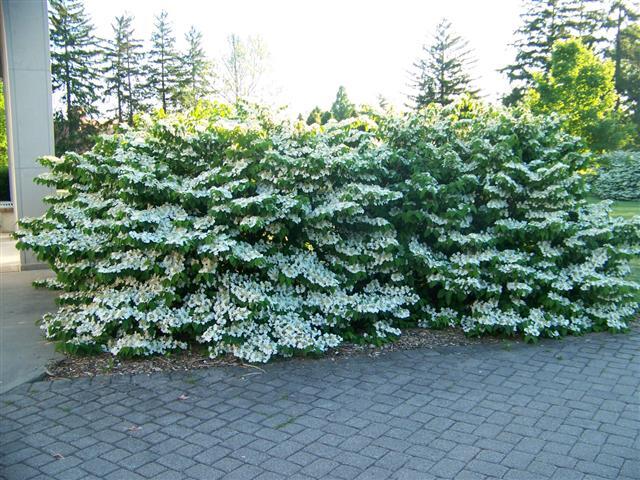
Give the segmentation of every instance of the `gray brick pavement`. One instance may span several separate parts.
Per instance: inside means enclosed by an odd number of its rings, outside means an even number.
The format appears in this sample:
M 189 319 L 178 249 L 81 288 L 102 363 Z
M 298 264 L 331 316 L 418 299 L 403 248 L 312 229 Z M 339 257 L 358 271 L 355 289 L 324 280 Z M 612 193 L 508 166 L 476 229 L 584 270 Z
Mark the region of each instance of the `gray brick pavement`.
M 265 365 L 264 372 L 251 368 L 226 368 L 179 373 L 40 382 L 22 386 L 0 396 L 0 477 L 7 480 L 54 479 L 346 479 L 557 479 L 640 479 L 640 330 L 624 335 L 599 334 L 507 348 L 494 345 L 396 352 L 376 358 L 293 360 Z

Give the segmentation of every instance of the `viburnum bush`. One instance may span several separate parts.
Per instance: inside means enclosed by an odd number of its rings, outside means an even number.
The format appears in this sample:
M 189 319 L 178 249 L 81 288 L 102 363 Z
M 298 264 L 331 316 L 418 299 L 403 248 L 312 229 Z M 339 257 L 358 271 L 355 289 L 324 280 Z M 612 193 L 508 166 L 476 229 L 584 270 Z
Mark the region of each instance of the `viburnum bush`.
M 91 152 L 41 159 L 51 169 L 40 181 L 58 189 L 45 216 L 21 221 L 18 247 L 31 249 L 57 273 L 47 286 L 62 289 L 58 311 L 43 318 L 45 333 L 70 351 L 106 351 L 122 355 L 147 355 L 204 344 L 213 356 L 229 353 L 246 360 L 263 362 L 276 355 L 323 351 L 345 340 L 386 341 L 400 334 L 399 326 L 414 324 L 425 326 L 461 325 L 469 333 L 523 333 L 530 339 L 598 329 L 622 330 L 637 309 L 632 296 L 637 286 L 625 280 L 629 258 L 638 251 L 640 223 L 609 218 L 606 205 L 588 206 L 583 199 L 585 188 L 577 171 L 586 161 L 575 139 L 560 132 L 556 120 L 473 107 L 398 116 L 373 114 L 313 128 L 276 121 L 263 112 L 214 107 L 203 115 L 154 118 L 134 129 L 102 138 Z
M 364 118 L 320 131 L 295 130 L 257 114 L 234 115 L 220 110 L 203 119 L 165 117 L 136 130 L 103 138 L 89 154 L 41 159 L 52 171 L 40 179 L 63 193 L 47 200 L 53 205 L 43 217 L 22 222 L 18 246 L 32 249 L 40 258 L 50 263 L 57 275 L 53 285 L 63 289 L 58 312 L 44 317 L 43 325 L 48 337 L 59 340 L 70 350 L 104 350 L 127 355 L 162 353 L 196 342 L 208 345 L 213 356 L 229 352 L 248 361 L 267 361 L 271 356 L 323 350 L 338 345 L 344 336 L 369 336 L 378 341 L 399 333 L 393 323 L 410 315 L 406 307 L 418 299 L 396 271 L 398 242 L 392 224 L 383 218 L 388 203 L 400 195 L 376 185 L 379 147 Z
M 586 190 L 583 177 L 577 173 L 586 166 L 588 160 L 577 139 L 564 133 L 553 117 L 534 117 L 527 113 L 486 110 L 473 104 L 470 109 L 428 110 L 416 115 L 390 119 L 383 134 L 390 151 L 388 188 L 402 193 L 402 200 L 390 213 L 406 255 L 406 275 L 420 299 L 415 317 L 422 326 L 461 326 L 468 333 L 521 333 L 529 340 L 595 330 L 622 330 L 639 310 L 633 296 L 640 286 L 624 278 L 629 274 L 629 260 L 639 252 L 640 216 L 631 221 L 610 217 L 608 204 L 589 205 L 585 199 Z
M 593 193 L 602 199 L 621 200 L 640 200 L 640 152 L 626 151 L 617 151 L 601 155 L 600 159 L 601 167 L 597 172 L 593 184 Z

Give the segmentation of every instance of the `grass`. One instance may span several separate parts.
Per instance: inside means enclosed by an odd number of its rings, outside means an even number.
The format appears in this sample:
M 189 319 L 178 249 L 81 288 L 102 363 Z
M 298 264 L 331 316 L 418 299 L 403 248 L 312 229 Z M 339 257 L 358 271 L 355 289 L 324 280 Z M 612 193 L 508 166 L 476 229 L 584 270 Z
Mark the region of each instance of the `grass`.
M 640 201 L 615 201 L 612 206 L 614 216 L 620 216 L 629 219 L 633 216 L 640 215 Z
M 612 214 L 615 216 L 620 216 L 628 219 L 636 215 L 640 215 L 640 201 L 615 201 L 612 206 Z M 631 263 L 632 270 L 630 275 L 630 279 L 636 282 L 640 282 L 640 258 L 636 257 Z

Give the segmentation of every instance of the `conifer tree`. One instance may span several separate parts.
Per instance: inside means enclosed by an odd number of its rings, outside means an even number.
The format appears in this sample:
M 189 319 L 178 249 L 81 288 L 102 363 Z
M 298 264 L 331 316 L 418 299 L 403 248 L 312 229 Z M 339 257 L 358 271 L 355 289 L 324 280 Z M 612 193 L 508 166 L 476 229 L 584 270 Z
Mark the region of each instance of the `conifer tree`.
M 330 111 L 331 115 L 335 120 L 340 121 L 351 117 L 355 115 L 355 106 L 349 99 L 344 86 L 340 86 L 337 92 L 336 97 L 331 107 Z
M 142 73 L 141 65 L 142 61 L 142 44 L 139 40 L 135 39 L 133 27 L 133 17 L 129 15 L 123 15 L 116 18 L 112 26 L 113 32 L 113 38 L 108 41 L 105 54 L 106 58 L 105 76 L 106 84 L 105 94 L 115 97 L 116 103 L 116 117 L 119 122 L 127 121 L 131 124 L 133 120 L 133 115 L 142 108 L 142 98 L 140 86 Z
M 415 63 L 416 72 L 414 76 L 412 87 L 416 90 L 416 94 L 410 97 L 417 109 L 421 108 L 431 103 L 437 103 L 441 105 L 448 105 L 464 93 L 476 94 L 478 90 L 473 90 L 471 86 L 472 79 L 468 71 L 469 67 L 474 63 L 467 41 L 453 32 L 451 23 L 444 18 L 438 25 L 431 44 L 423 46 L 424 57 Z
M 169 105 L 176 106 L 179 100 L 180 86 L 180 66 L 175 46 L 175 37 L 166 11 L 162 11 L 156 18 L 153 32 L 151 38 L 151 49 L 148 53 L 149 60 L 148 64 L 147 87 L 149 96 L 158 101 L 164 111 L 168 111 Z
M 99 90 L 98 86 L 99 58 L 101 52 L 98 45 L 98 40 L 93 33 L 93 27 L 82 3 L 76 0 L 50 0 L 50 10 L 49 17 L 50 25 L 51 65 L 53 92 L 61 92 L 63 105 L 62 117 L 70 124 L 78 123 L 81 116 L 86 115 L 91 115 L 97 112 L 96 103 Z
M 516 49 L 516 57 L 514 63 L 502 69 L 507 75 L 513 87 L 512 91 L 505 99 L 505 103 L 511 104 L 521 99 L 525 91 L 533 85 L 533 73 L 538 72 L 548 72 L 552 49 L 555 43 L 573 37 L 578 37 L 586 47 L 595 49 L 604 39 L 605 15 L 603 0 L 526 0 L 524 7 L 524 12 L 521 16 L 522 26 L 515 32 L 517 39 L 513 45 Z
M 202 46 L 202 33 L 193 26 L 192 26 L 185 36 L 187 44 L 187 51 L 181 56 L 180 63 L 180 95 L 182 105 L 188 108 L 193 106 L 199 100 L 204 98 L 208 95 L 213 92 L 212 77 L 212 64 L 207 58 L 204 50 Z
M 580 39 L 585 46 L 597 52 L 598 46 L 605 40 L 604 36 L 606 23 L 606 9 L 604 4 L 604 0 L 564 0 L 567 17 L 567 28 L 571 35 Z
M 612 44 L 605 54 L 614 61 L 614 80 L 617 91 L 623 95 L 628 96 L 628 87 L 632 87 L 625 77 L 633 77 L 633 71 L 640 68 L 637 63 L 640 59 L 637 58 L 639 48 L 638 43 L 640 40 L 637 36 L 637 25 L 633 25 L 640 17 L 637 7 L 632 2 L 624 0 L 614 0 L 611 5 L 607 21 L 607 28 L 612 31 Z M 628 73 L 625 76 L 625 62 Z M 617 107 L 619 110 L 621 104 L 619 100 Z

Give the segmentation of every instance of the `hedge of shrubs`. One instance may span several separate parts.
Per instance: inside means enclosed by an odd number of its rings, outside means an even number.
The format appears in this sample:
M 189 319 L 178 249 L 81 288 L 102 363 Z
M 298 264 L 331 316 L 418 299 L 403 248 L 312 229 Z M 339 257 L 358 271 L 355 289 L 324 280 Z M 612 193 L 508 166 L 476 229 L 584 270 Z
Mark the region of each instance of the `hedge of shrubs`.
M 593 183 L 593 193 L 602 199 L 621 200 L 640 200 L 640 152 L 626 151 L 619 151 L 602 155 L 599 160 L 602 165 L 598 171 Z
M 393 339 L 404 325 L 459 326 L 469 333 L 522 334 L 528 339 L 597 330 L 622 330 L 639 309 L 632 296 L 639 286 L 625 279 L 629 259 L 639 251 L 640 222 L 609 218 L 607 204 L 587 205 L 582 177 L 576 173 L 587 160 L 575 138 L 562 134 L 555 120 L 475 106 L 470 110 L 453 108 L 400 116 L 373 114 L 320 127 L 278 122 L 261 112 L 232 112 L 221 107 L 202 118 L 171 117 L 152 120 L 136 129 L 101 139 L 91 153 L 42 158 L 51 171 L 40 180 L 60 190 L 44 217 L 23 221 L 18 246 L 31 249 L 58 274 L 47 286 L 62 289 L 59 311 L 42 319 L 46 334 L 71 351 L 106 351 L 123 355 L 148 355 L 204 343 L 213 355 L 228 353 L 249 361 L 266 361 L 276 355 L 323 351 L 345 340 L 373 343 Z

